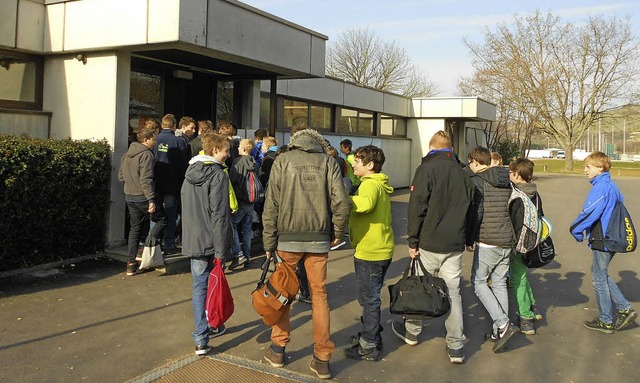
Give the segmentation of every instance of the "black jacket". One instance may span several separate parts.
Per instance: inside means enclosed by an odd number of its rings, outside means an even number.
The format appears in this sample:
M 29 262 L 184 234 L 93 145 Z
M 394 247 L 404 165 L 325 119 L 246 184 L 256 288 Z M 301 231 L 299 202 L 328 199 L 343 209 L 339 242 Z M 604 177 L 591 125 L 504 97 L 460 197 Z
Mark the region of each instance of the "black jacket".
M 465 246 L 465 232 L 467 225 L 467 217 L 475 189 L 471 180 L 460 165 L 454 152 L 449 150 L 432 151 L 423 158 L 420 166 L 416 169 L 411 188 L 408 210 L 408 237 L 409 247 L 414 249 L 418 248 L 437 253 L 443 253 L 463 251 Z

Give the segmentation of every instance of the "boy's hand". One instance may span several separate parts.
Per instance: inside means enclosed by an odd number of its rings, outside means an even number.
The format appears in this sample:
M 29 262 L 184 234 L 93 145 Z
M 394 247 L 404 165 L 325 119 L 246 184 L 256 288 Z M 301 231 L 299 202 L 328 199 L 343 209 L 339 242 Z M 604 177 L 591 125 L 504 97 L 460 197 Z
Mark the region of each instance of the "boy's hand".
M 148 207 L 148 213 L 154 213 L 156 209 L 156 206 L 154 202 L 149 202 Z
M 473 245 L 467 245 L 466 247 L 466 251 L 469 252 L 473 252 L 474 250 L 474 249 Z
M 272 258 L 272 252 L 270 251 L 266 251 L 266 258 L 267 260 Z
M 420 257 L 419 249 L 416 248 L 416 249 L 409 248 L 408 251 L 410 257 L 414 259 Z

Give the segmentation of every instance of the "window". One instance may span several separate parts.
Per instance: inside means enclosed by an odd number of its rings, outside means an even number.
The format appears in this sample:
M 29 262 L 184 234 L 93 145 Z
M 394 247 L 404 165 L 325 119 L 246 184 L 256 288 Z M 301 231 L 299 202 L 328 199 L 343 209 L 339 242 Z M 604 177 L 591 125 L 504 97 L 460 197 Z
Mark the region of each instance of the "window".
M 306 123 L 309 128 L 324 131 L 331 131 L 332 111 L 330 106 L 314 103 L 313 104 L 306 101 L 288 99 L 284 99 L 284 107 L 283 126 L 285 129 L 289 129 L 295 125 L 301 123 L 302 121 Z
M 406 137 L 406 120 L 402 118 L 386 115 L 382 115 L 380 119 L 380 134 L 382 135 L 393 136 Z
M 41 58 L 20 53 L 4 51 L 0 50 L 0 107 L 39 110 L 42 108 L 42 85 L 43 63 Z
M 359 134 L 366 135 L 374 135 L 374 114 L 370 112 L 367 112 L 344 108 L 341 108 L 340 115 L 337 128 L 338 132 Z

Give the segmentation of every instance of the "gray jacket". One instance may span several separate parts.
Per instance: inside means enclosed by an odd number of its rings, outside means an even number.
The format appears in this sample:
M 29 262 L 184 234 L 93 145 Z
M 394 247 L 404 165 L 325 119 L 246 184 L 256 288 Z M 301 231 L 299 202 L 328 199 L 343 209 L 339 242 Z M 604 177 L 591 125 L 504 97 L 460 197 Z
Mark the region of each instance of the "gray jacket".
M 325 140 L 316 130 L 306 129 L 293 134 L 289 146 L 290 150 L 280 155 L 276 158 L 272 167 L 266 195 L 263 216 L 263 242 L 265 251 L 282 250 L 321 253 L 328 251 L 332 235 L 338 239 L 342 239 L 349 214 L 350 202 L 343 183 L 339 166 L 325 152 Z
M 117 179 L 124 183 L 125 200 L 132 202 L 139 202 L 150 201 L 155 197 L 154 184 L 154 173 L 155 157 L 152 151 L 146 146 L 138 142 L 133 142 L 126 153 L 122 157 Z
M 227 174 L 223 169 L 223 165 L 216 162 L 211 156 L 199 155 L 192 158 L 187 169 L 181 191 L 182 205 L 182 232 L 183 254 L 193 258 L 214 256 L 216 258 L 222 259 L 229 255 L 232 241 L 231 220 L 231 215 L 229 199 L 229 179 Z

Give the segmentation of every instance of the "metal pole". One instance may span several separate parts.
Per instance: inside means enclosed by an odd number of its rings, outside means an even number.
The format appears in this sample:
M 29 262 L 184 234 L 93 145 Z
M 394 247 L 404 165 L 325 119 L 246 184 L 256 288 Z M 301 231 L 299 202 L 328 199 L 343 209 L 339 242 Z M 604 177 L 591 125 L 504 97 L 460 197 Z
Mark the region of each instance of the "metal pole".
M 602 121 L 598 120 L 598 151 L 602 151 L 602 143 L 601 126 L 601 122 Z
M 623 121 L 623 154 L 626 154 L 626 117 Z

